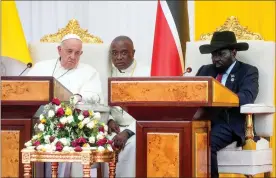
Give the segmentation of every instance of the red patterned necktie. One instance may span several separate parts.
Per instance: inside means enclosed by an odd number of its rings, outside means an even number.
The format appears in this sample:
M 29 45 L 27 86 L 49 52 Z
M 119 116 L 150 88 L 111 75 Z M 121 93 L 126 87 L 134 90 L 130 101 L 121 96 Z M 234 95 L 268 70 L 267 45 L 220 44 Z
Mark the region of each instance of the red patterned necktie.
M 216 78 L 217 81 L 221 83 L 223 74 L 218 74 Z

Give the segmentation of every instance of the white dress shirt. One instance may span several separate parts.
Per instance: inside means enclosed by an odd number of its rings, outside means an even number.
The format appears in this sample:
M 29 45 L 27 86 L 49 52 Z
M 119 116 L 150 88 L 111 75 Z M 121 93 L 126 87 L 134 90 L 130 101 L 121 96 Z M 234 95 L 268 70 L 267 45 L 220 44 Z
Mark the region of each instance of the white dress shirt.
M 227 79 L 232 70 L 236 63 L 236 60 L 235 62 L 231 64 L 231 65 L 222 76 L 221 84 L 225 86 Z

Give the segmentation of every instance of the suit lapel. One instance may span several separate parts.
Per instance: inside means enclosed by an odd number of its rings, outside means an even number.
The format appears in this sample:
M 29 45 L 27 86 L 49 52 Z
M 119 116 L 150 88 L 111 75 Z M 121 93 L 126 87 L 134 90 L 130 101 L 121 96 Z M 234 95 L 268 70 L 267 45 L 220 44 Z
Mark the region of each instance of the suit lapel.
M 213 64 L 210 68 L 210 70 L 208 72 L 208 76 L 213 76 L 211 77 L 216 78 L 217 74 L 218 74 L 213 66 Z
M 237 60 L 235 65 L 228 76 L 226 82 L 225 86 L 231 90 L 233 90 L 234 83 L 236 82 L 237 78 L 237 74 L 239 70 L 240 66 L 240 62 L 238 61 Z

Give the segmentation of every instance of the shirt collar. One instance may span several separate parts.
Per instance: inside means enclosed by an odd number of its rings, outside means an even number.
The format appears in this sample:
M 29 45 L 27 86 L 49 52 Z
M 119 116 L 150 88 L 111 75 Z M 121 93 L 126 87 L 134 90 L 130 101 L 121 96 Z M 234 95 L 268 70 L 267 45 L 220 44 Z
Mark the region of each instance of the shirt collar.
M 125 73 L 132 72 L 134 67 L 135 67 L 136 60 L 134 59 L 132 64 L 126 69 L 122 70 L 121 71 Z M 113 65 L 115 64 L 112 64 L 112 68 L 114 68 L 111 70 L 115 71 L 119 70 Z
M 226 70 L 225 74 L 229 75 L 236 63 L 236 61 L 233 63 L 232 63 L 230 67 Z
M 120 71 L 127 72 L 132 72 L 134 67 L 135 67 L 135 62 L 136 64 L 135 58 L 132 63 L 127 69 L 126 69 Z

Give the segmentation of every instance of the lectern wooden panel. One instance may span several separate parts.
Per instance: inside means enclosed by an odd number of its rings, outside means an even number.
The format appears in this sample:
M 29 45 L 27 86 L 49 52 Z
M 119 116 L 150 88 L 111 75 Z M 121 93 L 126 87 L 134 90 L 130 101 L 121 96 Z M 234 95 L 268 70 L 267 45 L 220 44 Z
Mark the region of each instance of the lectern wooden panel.
M 37 110 L 41 105 L 49 103 L 54 97 L 58 97 L 63 101 L 67 101 L 72 94 L 69 90 L 68 90 L 52 77 L 1 77 L 1 129 L 2 127 L 1 136 L 1 153 L 2 172 L 1 177 L 23 177 L 23 168 L 21 164 L 21 157 L 20 150 L 23 149 L 25 142 L 31 139 L 32 131 L 32 120 L 33 116 Z
M 210 173 L 209 169 L 210 167 L 209 141 L 210 123 L 209 118 L 201 118 L 195 121 L 194 116 L 200 107 L 234 107 L 239 105 L 239 101 L 237 95 L 233 93 L 211 77 L 170 77 L 166 78 L 154 77 L 149 78 L 109 78 L 109 104 L 113 106 L 121 106 L 137 120 L 136 131 L 136 177 L 209 177 Z

